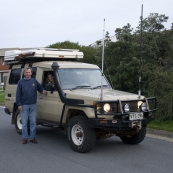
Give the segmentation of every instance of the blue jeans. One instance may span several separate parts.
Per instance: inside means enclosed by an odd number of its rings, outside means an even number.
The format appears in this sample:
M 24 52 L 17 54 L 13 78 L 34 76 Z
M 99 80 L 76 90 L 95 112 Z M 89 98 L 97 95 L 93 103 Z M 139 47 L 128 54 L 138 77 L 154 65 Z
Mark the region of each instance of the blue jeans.
M 22 135 L 23 139 L 28 139 L 28 118 L 30 122 L 30 139 L 31 141 L 34 137 L 35 139 L 36 131 L 36 119 L 37 109 L 36 104 L 33 104 L 29 105 L 22 105 L 22 111 L 21 109 L 20 113 L 22 124 Z

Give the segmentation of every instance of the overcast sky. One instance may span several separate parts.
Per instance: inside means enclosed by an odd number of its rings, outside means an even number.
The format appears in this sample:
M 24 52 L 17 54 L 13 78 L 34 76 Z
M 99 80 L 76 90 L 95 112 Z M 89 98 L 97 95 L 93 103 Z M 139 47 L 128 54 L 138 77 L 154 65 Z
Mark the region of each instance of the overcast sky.
M 33 47 L 44 47 L 57 42 L 62 42 L 68 40 L 72 42 L 77 42 L 81 45 L 88 45 L 98 40 L 103 38 L 103 22 L 105 18 L 105 31 L 108 31 L 112 37 L 116 28 L 121 28 L 128 23 L 130 23 L 132 27 L 136 28 L 139 23 L 141 12 L 141 7 L 143 3 L 143 16 L 144 18 L 148 17 L 150 13 L 164 14 L 170 18 L 164 26 L 169 30 L 173 21 L 173 0 L 0 0 L 0 48 L 11 48 L 18 47 L 22 48 Z

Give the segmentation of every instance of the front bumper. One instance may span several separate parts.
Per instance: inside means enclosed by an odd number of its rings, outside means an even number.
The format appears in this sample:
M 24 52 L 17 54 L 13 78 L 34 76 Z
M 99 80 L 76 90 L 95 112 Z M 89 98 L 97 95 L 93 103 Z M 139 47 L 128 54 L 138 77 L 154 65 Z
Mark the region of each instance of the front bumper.
M 147 98 L 135 100 L 126 100 L 106 101 L 99 101 L 95 102 L 95 118 L 90 120 L 91 125 L 96 128 L 116 129 L 128 129 L 136 127 L 142 128 L 140 127 L 145 126 L 156 117 L 155 116 L 154 114 L 157 109 L 157 105 L 156 98 L 154 97 L 149 97 L 151 98 Z M 140 111 L 143 115 L 143 117 L 137 118 L 133 119 L 135 120 L 130 120 L 130 114 L 137 113 L 141 114 L 140 113 Z M 142 111 L 138 104 L 140 102 L 145 102 L 146 104 L 146 108 L 148 108 L 144 111 Z M 110 110 L 109 112 L 105 112 L 103 108 L 103 107 L 105 103 L 109 104 L 111 109 Z M 124 110 L 124 106 L 128 103 L 131 107 L 131 111 L 126 113 Z M 108 116 L 112 116 L 112 119 L 106 117 Z
M 114 119 L 110 120 L 102 119 L 89 119 L 89 121 L 90 125 L 94 128 L 108 129 L 115 130 L 125 130 L 130 129 L 134 127 L 140 126 L 143 127 L 145 126 L 156 117 L 154 116 L 156 115 L 152 114 L 151 115 L 146 118 L 145 118 L 141 120 L 130 120 Z

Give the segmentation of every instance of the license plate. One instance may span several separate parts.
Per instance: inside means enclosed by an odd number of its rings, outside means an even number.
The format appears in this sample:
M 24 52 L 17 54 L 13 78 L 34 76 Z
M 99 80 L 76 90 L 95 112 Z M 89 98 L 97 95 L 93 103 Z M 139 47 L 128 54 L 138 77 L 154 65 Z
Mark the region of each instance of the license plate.
M 143 113 L 130 113 L 129 118 L 129 120 L 136 120 L 143 119 Z

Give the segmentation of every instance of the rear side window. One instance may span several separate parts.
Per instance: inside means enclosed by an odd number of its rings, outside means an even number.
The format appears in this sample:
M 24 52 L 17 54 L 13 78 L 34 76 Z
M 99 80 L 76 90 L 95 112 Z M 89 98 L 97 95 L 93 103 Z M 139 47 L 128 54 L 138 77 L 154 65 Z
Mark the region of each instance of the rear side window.
M 9 83 L 10 84 L 17 84 L 21 77 L 21 75 L 22 69 L 20 68 L 18 69 L 12 69 L 10 74 Z
M 37 67 L 32 67 L 32 76 L 30 77 L 35 78 L 36 78 Z

